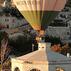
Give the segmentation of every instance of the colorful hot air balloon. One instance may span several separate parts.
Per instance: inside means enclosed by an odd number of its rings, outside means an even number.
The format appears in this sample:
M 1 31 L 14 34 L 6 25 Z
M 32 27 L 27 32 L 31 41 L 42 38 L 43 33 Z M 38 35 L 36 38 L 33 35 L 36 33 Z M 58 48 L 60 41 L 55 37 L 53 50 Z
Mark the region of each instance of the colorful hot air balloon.
M 20 12 L 25 18 L 27 20 L 34 30 L 40 31 L 41 29 L 45 30 L 47 27 L 47 26 L 54 18 L 58 13 L 59 12 L 63 9 L 65 5 L 67 0 L 13 0 L 14 3 Z

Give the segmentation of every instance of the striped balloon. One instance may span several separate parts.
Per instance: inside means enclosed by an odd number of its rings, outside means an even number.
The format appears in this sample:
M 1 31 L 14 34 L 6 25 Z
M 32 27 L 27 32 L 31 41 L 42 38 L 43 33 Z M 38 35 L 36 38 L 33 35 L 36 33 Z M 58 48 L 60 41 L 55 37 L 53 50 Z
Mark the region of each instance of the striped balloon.
M 27 20 L 34 30 L 38 30 L 36 31 L 43 29 L 44 31 L 47 27 L 47 26 L 54 18 L 64 7 L 67 1 L 68 0 L 13 0 L 14 3 L 20 12 L 25 18 Z

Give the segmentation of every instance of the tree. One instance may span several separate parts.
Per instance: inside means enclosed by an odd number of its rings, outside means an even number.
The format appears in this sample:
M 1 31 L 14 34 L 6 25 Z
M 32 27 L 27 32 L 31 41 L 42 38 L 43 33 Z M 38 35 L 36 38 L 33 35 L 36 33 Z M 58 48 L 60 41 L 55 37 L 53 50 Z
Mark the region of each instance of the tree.
M 1 60 L 2 64 L 3 64 L 5 60 L 5 56 L 8 43 L 8 40 L 7 39 L 3 39 L 1 42 Z
M 61 53 L 65 55 L 68 55 L 66 54 L 71 52 L 70 49 L 71 51 L 69 44 L 67 42 L 66 45 L 65 43 L 63 47 L 62 45 L 62 48 Z
M 61 45 L 61 41 L 59 37 L 55 37 L 49 36 L 47 37 L 46 35 L 45 40 L 47 42 L 51 42 L 53 44 L 59 44 L 60 43 Z
M 4 32 L 4 36 L 2 40 L 1 41 L 1 62 L 2 68 L 3 70 L 3 65 L 5 61 L 5 56 L 7 48 L 8 42 L 8 37 L 7 33 Z
M 7 33 L 4 32 L 4 35 L 2 40 L 1 41 L 1 61 L 2 69 L 1 67 L 2 71 L 7 65 L 10 66 L 10 62 L 9 59 L 10 61 L 9 57 L 11 50 L 11 49 L 8 43 L 8 37 Z

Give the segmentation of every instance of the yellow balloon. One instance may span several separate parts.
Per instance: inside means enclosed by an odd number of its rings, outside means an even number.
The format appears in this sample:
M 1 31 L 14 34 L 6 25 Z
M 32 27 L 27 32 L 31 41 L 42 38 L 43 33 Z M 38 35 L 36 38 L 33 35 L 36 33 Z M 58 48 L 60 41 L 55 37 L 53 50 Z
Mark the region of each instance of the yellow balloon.
M 50 22 L 54 19 L 54 18 L 64 7 L 67 1 L 68 0 L 13 0 L 14 3 L 20 12 L 25 18 L 27 20 L 34 30 L 38 30 L 37 31 L 42 29 L 45 30 Z

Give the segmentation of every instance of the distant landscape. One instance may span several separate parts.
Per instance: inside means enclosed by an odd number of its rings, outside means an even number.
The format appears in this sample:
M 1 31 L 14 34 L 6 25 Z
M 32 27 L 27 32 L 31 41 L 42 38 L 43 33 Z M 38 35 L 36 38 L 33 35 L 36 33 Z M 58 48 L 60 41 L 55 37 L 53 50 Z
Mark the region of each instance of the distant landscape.
M 33 30 L 29 24 L 30 28 L 22 31 L 17 31 L 19 30 L 17 29 L 21 29 L 26 25 L 23 25 L 11 28 L 10 29 L 12 31 L 12 34 L 11 32 L 7 32 L 5 31 L 9 30 L 9 27 L 7 24 L 5 28 L 1 23 L 0 26 L 0 61 L 2 60 L 5 66 L 10 68 L 11 64 L 10 62 L 10 58 L 11 56 L 15 57 L 19 56 L 24 55 L 33 51 L 36 51 L 38 49 L 38 45 L 37 42 L 35 38 L 36 38 L 37 33 L 35 33 L 35 30 L 32 34 L 32 30 Z M 67 56 L 67 53 L 70 53 L 71 56 L 71 43 L 62 42 L 61 40 L 62 39 L 58 37 L 54 37 L 47 35 L 45 35 L 45 42 L 50 42 L 52 46 L 51 47 L 52 50 L 63 55 Z M 68 21 L 71 21 L 71 0 L 69 0 L 65 7 L 62 11 L 61 17 L 60 19 L 62 18 L 63 20 L 59 20 L 59 17 L 57 17 L 48 25 L 51 26 L 56 27 L 60 26 L 64 26 L 67 27 L 68 25 Z M 16 7 L 11 6 L 9 7 L 0 7 L 2 10 L 1 12 L 0 10 L 0 19 L 2 16 L 3 15 L 15 17 L 20 20 L 23 19 L 24 19 L 24 18 L 17 9 Z M 63 15 L 62 16 L 63 12 L 69 12 L 70 14 L 68 17 L 67 19 L 65 14 Z M 22 34 L 23 35 L 19 35 L 17 36 L 18 35 L 11 37 L 9 37 L 17 33 L 21 34 L 20 32 L 22 32 Z M 0 2 L 0 4 L 2 3 L 4 2 Z M 4 48 L 2 47 L 6 47 L 6 49 Z M 1 56 L 2 54 L 2 58 L 1 60 Z M 1 64 L 0 67 L 1 69 Z M 28 25 L 28 22 L 27 23 Z M 70 38 L 71 40 L 71 37 Z M 6 51 L 3 51 L 4 50 Z

